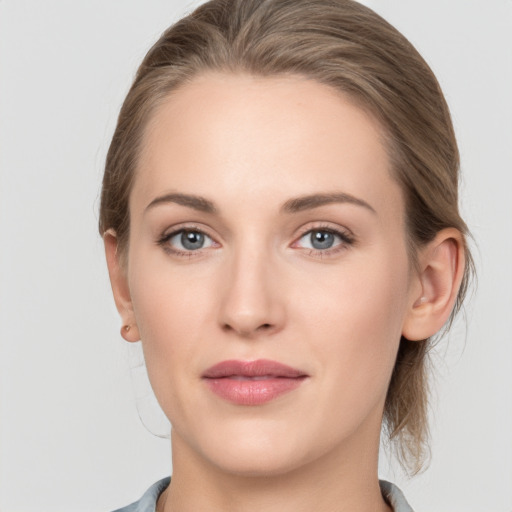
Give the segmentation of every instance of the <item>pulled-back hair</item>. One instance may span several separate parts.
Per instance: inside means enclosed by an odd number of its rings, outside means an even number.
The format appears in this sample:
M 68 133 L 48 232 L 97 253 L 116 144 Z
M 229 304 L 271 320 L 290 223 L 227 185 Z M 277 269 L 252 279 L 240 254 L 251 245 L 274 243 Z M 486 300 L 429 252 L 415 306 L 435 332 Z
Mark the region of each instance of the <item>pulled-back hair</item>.
M 99 227 L 102 236 L 108 228 L 115 230 L 121 255 L 126 255 L 129 236 L 129 196 L 136 171 L 145 127 L 152 114 L 172 92 L 204 72 L 245 73 L 260 76 L 293 75 L 315 80 L 342 92 L 373 116 L 381 126 L 389 155 L 393 176 L 401 186 L 405 200 L 407 236 L 410 257 L 413 264 L 418 249 L 433 239 L 442 228 L 453 227 L 462 232 L 466 266 L 455 307 L 449 322 L 461 307 L 474 266 L 465 239 L 467 228 L 458 211 L 459 156 L 449 111 L 438 83 L 430 68 L 406 38 L 372 10 L 352 0 L 210 0 L 166 30 L 144 58 L 122 107 L 107 157 L 101 199 Z M 414 474 L 420 470 L 428 452 L 428 357 L 432 339 L 410 341 L 402 337 L 388 391 L 384 411 L 384 427 L 404 467 Z

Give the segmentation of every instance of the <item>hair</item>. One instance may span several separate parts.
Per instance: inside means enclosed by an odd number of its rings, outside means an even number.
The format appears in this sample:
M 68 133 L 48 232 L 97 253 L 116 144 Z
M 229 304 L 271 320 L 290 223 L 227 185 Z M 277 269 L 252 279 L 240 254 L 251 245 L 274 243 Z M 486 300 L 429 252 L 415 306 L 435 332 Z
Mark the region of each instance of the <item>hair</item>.
M 448 107 L 433 72 L 408 40 L 386 21 L 370 9 L 352 0 L 210 0 L 166 30 L 145 56 L 121 109 L 106 161 L 101 198 L 99 229 L 102 236 L 108 228 L 115 231 L 121 257 L 126 256 L 129 237 L 129 198 L 143 142 L 144 131 L 152 115 L 171 93 L 205 72 L 244 73 L 259 76 L 293 75 L 311 79 L 340 91 L 370 113 L 380 123 L 386 143 L 393 176 L 402 187 L 406 213 L 406 233 L 411 261 L 420 247 L 432 240 L 439 231 L 450 226 L 462 232 L 465 266 L 463 279 L 448 326 L 461 306 L 473 271 L 473 263 L 466 241 L 468 230 L 458 211 L 459 154 Z M 428 403 L 429 391 L 428 381 L 429 351 L 434 340 L 410 341 L 402 337 L 387 394 L 382 425 L 401 464 L 411 475 L 420 471 L 429 455 Z

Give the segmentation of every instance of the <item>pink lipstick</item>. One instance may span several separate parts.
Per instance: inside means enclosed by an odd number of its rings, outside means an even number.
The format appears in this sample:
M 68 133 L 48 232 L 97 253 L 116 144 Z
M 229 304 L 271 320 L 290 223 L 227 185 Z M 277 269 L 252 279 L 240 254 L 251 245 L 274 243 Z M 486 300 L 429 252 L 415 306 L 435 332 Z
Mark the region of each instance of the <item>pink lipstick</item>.
M 308 376 L 304 372 L 271 360 L 260 359 L 253 361 L 226 360 L 213 366 L 203 373 L 202 378 L 211 390 L 222 398 L 238 405 L 260 405 L 270 401 L 277 397 L 298 387 Z

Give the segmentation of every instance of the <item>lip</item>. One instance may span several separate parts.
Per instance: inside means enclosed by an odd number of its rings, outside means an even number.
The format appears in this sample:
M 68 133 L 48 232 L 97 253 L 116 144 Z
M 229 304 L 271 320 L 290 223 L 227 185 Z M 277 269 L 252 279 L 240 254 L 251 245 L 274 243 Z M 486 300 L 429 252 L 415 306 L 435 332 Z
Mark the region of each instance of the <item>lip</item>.
M 298 388 L 308 376 L 305 372 L 278 362 L 264 359 L 252 361 L 227 360 L 214 365 L 205 371 L 201 376 L 210 390 L 222 398 L 238 405 L 260 405 L 268 402 L 283 394 Z

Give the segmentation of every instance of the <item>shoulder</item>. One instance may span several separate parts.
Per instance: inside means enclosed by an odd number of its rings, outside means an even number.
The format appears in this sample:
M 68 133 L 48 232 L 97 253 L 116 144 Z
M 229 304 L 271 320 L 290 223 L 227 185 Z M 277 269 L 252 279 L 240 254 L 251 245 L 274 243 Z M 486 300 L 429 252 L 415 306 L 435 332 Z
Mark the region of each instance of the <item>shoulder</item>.
M 155 512 L 157 500 L 160 495 L 168 486 L 170 482 L 170 476 L 160 480 L 151 486 L 143 495 L 139 500 L 129 505 L 114 511 L 115 512 Z
M 382 494 L 384 498 L 387 502 L 392 508 L 394 512 L 413 512 L 413 510 L 408 503 L 405 498 L 401 490 L 394 484 L 384 480 L 380 480 L 379 482 Z

